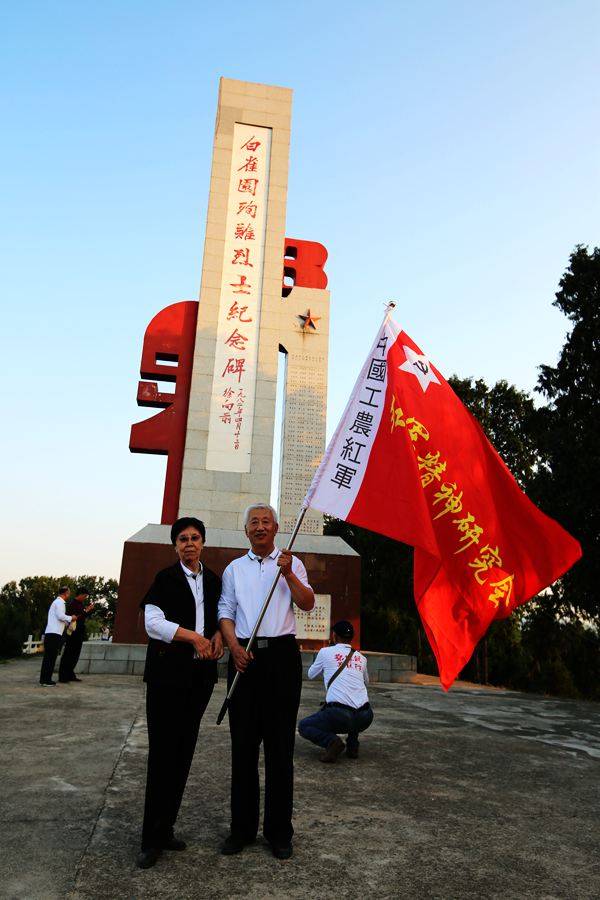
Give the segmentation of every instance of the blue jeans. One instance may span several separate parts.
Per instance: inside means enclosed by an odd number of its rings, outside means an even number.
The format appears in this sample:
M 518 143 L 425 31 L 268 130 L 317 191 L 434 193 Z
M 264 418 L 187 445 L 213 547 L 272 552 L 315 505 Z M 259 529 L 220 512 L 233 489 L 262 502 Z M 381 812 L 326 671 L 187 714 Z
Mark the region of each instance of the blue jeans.
M 358 734 L 369 727 L 373 719 L 373 711 L 369 705 L 365 709 L 353 710 L 349 707 L 335 706 L 327 706 L 321 710 L 301 720 L 298 726 L 298 732 L 304 738 L 326 749 L 334 741 L 338 734 L 348 734 L 346 745 L 351 749 L 359 748 Z

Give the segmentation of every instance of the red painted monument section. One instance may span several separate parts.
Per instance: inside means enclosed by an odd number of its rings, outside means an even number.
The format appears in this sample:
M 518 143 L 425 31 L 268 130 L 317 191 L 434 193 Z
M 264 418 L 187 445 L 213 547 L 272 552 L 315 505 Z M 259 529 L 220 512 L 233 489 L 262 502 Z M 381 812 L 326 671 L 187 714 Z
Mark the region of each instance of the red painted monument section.
M 282 296 L 288 296 L 293 288 L 285 283 L 285 276 L 293 280 L 293 286 L 317 289 L 323 289 L 327 287 L 328 280 L 323 268 L 328 256 L 326 248 L 320 243 L 296 239 L 286 238 L 284 253 L 284 278 Z
M 129 448 L 131 452 L 168 455 L 161 519 L 161 524 L 171 524 L 177 519 L 180 494 L 198 309 L 198 301 L 182 301 L 166 307 L 153 318 L 145 331 L 140 372 L 142 380 L 138 384 L 137 402 L 139 406 L 160 408 L 162 412 L 132 426 Z M 323 289 L 328 285 L 324 267 L 328 255 L 325 246 L 316 242 L 285 238 L 283 265 L 284 276 L 293 281 L 292 287 L 282 282 L 282 296 L 288 296 L 295 286 Z M 159 392 L 157 382 L 152 379 L 176 383 L 174 392 Z
M 153 318 L 145 331 L 140 372 L 143 379 L 156 379 L 175 383 L 174 393 L 159 392 L 157 382 L 148 380 L 139 382 L 137 400 L 139 406 L 161 408 L 162 412 L 132 426 L 129 446 L 131 451 L 139 453 L 166 454 L 168 458 L 165 481 L 161 523 L 172 523 L 177 519 L 185 442 L 198 308 L 198 301 L 183 301 L 166 307 Z

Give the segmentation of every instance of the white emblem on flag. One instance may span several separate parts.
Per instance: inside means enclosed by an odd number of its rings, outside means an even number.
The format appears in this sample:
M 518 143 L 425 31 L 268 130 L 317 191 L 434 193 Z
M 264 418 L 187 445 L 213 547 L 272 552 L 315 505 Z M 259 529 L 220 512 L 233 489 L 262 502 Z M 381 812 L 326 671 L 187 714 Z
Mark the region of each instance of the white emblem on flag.
M 440 385 L 441 383 L 433 371 L 429 359 L 425 356 L 417 353 L 406 345 L 402 345 L 406 356 L 406 361 L 398 368 L 413 375 L 418 379 L 421 388 L 425 393 L 429 385 L 433 383 Z

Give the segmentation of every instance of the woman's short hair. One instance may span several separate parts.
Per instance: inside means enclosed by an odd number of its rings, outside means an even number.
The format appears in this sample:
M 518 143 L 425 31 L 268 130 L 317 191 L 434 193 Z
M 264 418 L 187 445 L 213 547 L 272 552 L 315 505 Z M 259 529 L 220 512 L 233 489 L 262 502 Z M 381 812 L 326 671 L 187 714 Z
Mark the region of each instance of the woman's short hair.
M 254 503 L 247 507 L 244 513 L 243 524 L 246 529 L 250 516 L 251 512 L 256 509 L 263 509 L 268 510 L 271 512 L 275 524 L 278 525 L 278 518 L 276 510 L 270 505 L 266 503 L 262 502 Z
M 204 523 L 196 517 L 181 517 L 172 525 L 171 532 L 171 540 L 173 545 L 175 545 L 178 535 L 183 531 L 189 527 L 193 527 L 197 529 L 201 536 L 204 543 L 206 534 Z

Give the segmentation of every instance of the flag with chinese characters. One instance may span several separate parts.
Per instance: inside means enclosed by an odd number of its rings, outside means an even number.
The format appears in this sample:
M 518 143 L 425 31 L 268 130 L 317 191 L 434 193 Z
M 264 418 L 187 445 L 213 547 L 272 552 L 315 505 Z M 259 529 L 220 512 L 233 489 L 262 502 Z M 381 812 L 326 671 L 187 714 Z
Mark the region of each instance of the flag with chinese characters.
M 561 526 L 545 515 L 526 497 L 476 421 L 443 378 L 414 342 L 387 317 L 380 329 L 339 424 L 307 494 L 305 505 L 414 546 L 414 599 L 438 664 L 442 686 L 448 690 L 493 620 L 504 617 L 560 577 L 581 555 L 580 545 Z

